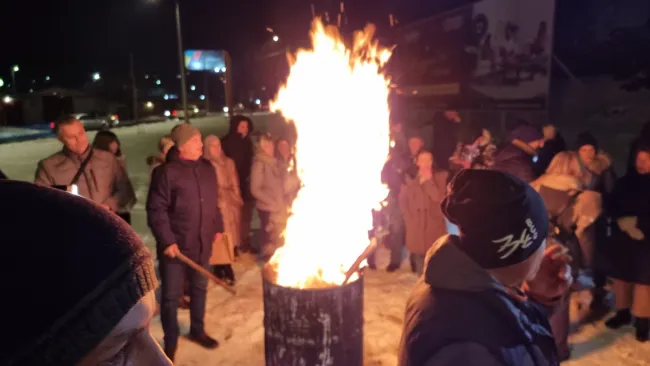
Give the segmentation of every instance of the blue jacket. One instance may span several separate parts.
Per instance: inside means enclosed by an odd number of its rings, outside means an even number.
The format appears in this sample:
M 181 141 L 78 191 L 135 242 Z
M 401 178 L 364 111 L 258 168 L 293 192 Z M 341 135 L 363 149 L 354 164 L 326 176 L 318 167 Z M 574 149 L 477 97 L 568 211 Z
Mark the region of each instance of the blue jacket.
M 195 260 L 209 258 L 215 233 L 223 232 L 223 222 L 218 206 L 217 175 L 211 163 L 202 158 L 196 161 L 190 161 L 181 159 L 176 149 L 172 149 L 168 155 L 166 163 L 154 169 L 147 201 L 147 214 L 148 224 L 157 242 L 157 248 L 159 253 L 172 244 L 176 243 L 183 254 Z
M 403 335 L 400 343 L 399 366 L 553 366 L 558 365 L 555 342 L 548 321 L 548 309 L 527 299 L 524 294 L 514 289 L 507 289 L 471 260 L 454 244 L 455 236 L 444 236 L 437 241 L 429 251 L 424 275 L 418 282 L 407 303 Z

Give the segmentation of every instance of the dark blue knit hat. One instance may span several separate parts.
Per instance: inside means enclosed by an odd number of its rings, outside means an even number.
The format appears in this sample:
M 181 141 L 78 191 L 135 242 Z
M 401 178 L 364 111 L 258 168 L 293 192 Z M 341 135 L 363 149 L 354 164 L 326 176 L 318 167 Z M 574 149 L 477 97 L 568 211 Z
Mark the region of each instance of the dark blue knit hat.
M 0 201 L 3 214 L 0 223 L 3 262 L 0 266 L 3 297 L 0 308 L 3 319 L 0 328 L 5 336 L 0 344 L 0 365 L 9 366 L 71 366 L 76 364 L 102 341 L 136 303 L 158 286 L 152 257 L 135 232 L 118 217 L 87 199 L 49 188 L 22 182 L 2 180 L 0 184 Z
M 459 248 L 485 269 L 506 267 L 524 261 L 542 245 L 546 239 L 549 224 L 544 202 L 536 191 L 527 184 L 513 175 L 497 171 L 468 169 L 459 172 L 450 184 L 448 194 L 442 203 L 442 209 L 448 219 L 459 227 L 460 235 Z

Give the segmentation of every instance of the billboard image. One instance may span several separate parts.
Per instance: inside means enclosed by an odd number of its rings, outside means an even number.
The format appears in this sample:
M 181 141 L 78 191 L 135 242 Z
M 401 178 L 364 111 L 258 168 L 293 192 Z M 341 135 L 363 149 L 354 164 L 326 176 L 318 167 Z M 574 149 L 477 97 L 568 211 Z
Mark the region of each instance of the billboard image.
M 188 71 L 206 71 L 220 73 L 226 71 L 226 65 L 223 51 L 205 50 L 187 50 L 184 52 L 185 60 L 185 66 Z
M 437 16 L 404 26 L 396 30 L 396 47 L 389 69 L 398 97 L 460 109 L 546 109 L 550 80 L 550 72 L 555 4 L 553 0 L 479 0 L 472 4 Z

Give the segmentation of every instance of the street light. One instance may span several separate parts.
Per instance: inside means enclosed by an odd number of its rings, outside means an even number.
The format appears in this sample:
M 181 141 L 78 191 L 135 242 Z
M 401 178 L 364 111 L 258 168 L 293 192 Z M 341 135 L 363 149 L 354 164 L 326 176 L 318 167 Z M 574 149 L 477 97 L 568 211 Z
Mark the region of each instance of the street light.
M 45 79 L 45 81 L 50 81 L 50 76 L 46 76 Z
M 273 39 L 274 42 L 278 42 L 279 41 L 279 37 L 276 35 L 274 35 L 272 39 Z
M 3 103 L 6 104 L 12 104 L 14 100 L 12 97 L 7 95 L 3 99 Z
M 1 77 L 0 80 L 0 88 L 4 86 L 4 81 Z
M 100 79 L 101 81 L 101 74 L 98 72 L 96 72 L 92 74 L 92 80 L 95 82 L 99 81 Z
M 17 92 L 16 73 L 21 70 L 20 69 L 18 65 L 14 65 L 11 70 L 12 78 L 12 83 L 14 91 L 14 92 L 18 93 Z
M 191 91 L 195 91 L 196 90 L 196 86 L 195 85 L 191 85 L 190 88 Z
M 156 85 L 161 85 L 161 80 L 157 79 L 159 80 L 156 80 Z

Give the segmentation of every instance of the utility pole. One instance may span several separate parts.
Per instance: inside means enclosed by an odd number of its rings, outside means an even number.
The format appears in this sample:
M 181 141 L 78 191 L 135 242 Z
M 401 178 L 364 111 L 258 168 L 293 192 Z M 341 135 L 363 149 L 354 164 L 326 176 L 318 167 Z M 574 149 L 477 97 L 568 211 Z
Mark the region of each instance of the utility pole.
M 186 74 L 185 71 L 184 53 L 183 50 L 182 41 L 181 20 L 180 13 L 180 9 L 178 0 L 176 0 L 175 4 L 176 27 L 178 50 L 178 54 L 180 71 L 181 79 L 181 94 L 183 109 L 184 122 L 189 124 L 189 119 L 187 101 Z
M 138 124 L 138 103 L 137 90 L 135 73 L 134 62 L 134 56 L 132 51 L 130 54 L 130 73 L 132 85 L 132 93 L 133 113 L 132 117 L 134 123 Z
M 234 115 L 233 111 L 234 107 L 232 92 L 232 62 L 231 57 L 228 51 L 224 51 L 224 55 L 226 67 L 226 78 L 224 84 L 225 84 L 226 104 L 228 108 L 228 114 L 230 118 Z
M 209 100 L 210 102 L 209 95 L 209 72 L 205 71 L 207 72 L 204 72 L 205 77 L 204 78 L 204 88 L 205 104 L 206 114 L 210 112 L 210 107 Z

